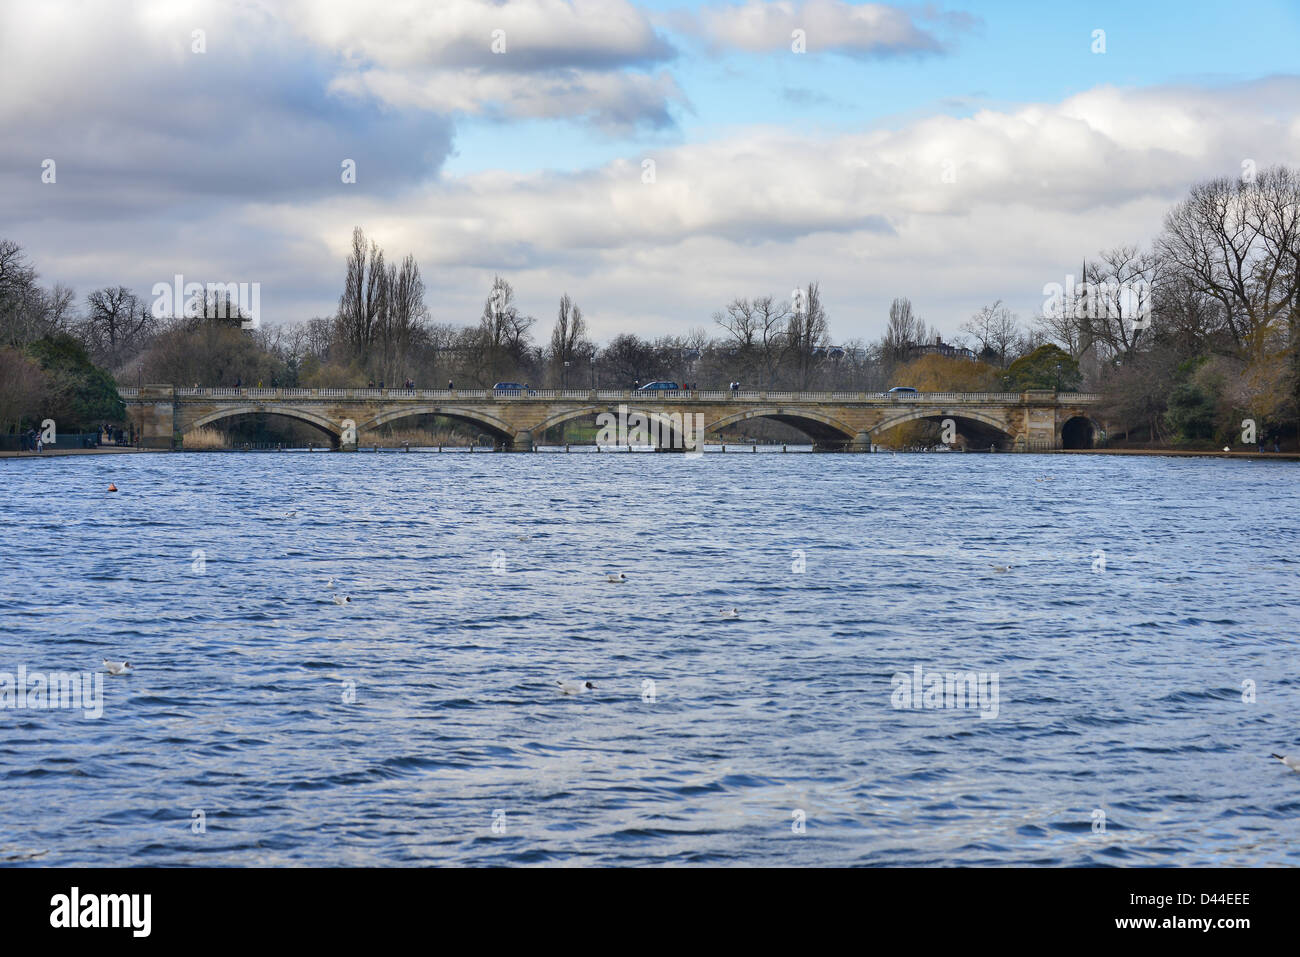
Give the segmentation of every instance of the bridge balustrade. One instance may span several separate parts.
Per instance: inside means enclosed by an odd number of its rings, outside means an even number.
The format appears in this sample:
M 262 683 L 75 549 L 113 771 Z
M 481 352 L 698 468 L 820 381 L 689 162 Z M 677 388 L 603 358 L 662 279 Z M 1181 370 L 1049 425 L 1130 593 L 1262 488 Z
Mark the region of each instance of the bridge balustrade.
M 917 403 L 922 402 L 967 403 L 1020 403 L 1024 398 L 1022 393 L 968 393 L 934 392 L 899 393 L 861 392 L 824 392 L 700 390 L 654 391 L 597 389 L 594 394 L 597 401 L 648 399 L 664 401 L 696 400 L 701 401 L 808 401 Z M 456 390 L 341 388 L 292 388 L 176 387 L 173 394 L 181 398 L 231 398 L 254 399 L 290 398 L 368 399 L 384 400 L 401 399 L 441 400 L 454 399 L 554 399 L 590 401 L 594 392 L 586 389 L 510 391 L 480 389 Z M 1061 404 L 1098 402 L 1103 397 L 1097 393 L 1062 393 L 1054 393 L 1054 401 Z M 140 389 L 131 387 L 119 387 L 118 392 L 123 399 L 139 399 Z

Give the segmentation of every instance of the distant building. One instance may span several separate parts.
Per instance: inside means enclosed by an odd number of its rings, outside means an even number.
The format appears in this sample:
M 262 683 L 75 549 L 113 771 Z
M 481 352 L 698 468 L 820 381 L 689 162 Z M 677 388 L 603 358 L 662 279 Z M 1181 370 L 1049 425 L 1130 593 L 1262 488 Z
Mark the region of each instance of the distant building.
M 940 355 L 951 358 L 974 360 L 978 357 L 971 349 L 956 346 L 950 343 L 944 343 L 940 336 L 936 335 L 933 343 L 925 343 L 910 346 L 907 357 L 909 361 L 927 355 Z

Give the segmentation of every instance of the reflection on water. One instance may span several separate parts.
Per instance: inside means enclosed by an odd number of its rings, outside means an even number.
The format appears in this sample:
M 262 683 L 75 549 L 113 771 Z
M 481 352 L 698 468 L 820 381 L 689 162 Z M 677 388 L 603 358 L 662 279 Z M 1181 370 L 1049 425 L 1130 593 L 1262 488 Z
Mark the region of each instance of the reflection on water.
M 89 721 L 73 710 L 0 711 L 0 862 L 23 864 L 743 863 L 748 864 L 1296 864 L 1300 779 L 1267 755 L 1300 749 L 1296 668 L 1298 487 L 1291 463 L 1075 456 L 671 455 L 316 454 L 137 455 L 0 462 L 0 672 L 99 670 L 102 658 L 132 660 L 136 674 L 104 681 L 104 716 Z M 896 675 L 912 675 L 997 675 L 998 715 L 985 720 L 977 707 L 895 707 Z M 592 680 L 596 690 L 565 696 L 555 681 Z

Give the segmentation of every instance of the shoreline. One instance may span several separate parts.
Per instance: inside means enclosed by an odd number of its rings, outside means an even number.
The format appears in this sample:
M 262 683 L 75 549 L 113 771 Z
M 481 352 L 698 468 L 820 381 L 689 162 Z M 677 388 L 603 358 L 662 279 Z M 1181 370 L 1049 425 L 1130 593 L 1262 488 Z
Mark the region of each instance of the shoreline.
M 48 448 L 40 452 L 9 450 L 0 451 L 0 458 L 11 458 L 38 459 L 48 457 L 60 457 L 76 455 L 121 454 L 158 451 L 168 450 L 143 449 L 132 446 L 105 446 L 93 448 Z
M 998 453 L 1012 456 L 1061 454 L 1076 455 L 1149 456 L 1166 457 L 1204 457 L 1230 459 L 1248 459 L 1300 461 L 1300 452 L 1274 452 L 1170 449 L 1057 449 L 1038 452 L 1012 452 Z M 47 449 L 39 453 L 27 451 L 0 451 L 0 459 L 37 459 L 55 457 L 179 452 L 195 454 L 212 453 L 242 453 L 241 449 L 203 449 L 179 450 L 148 448 L 106 446 L 89 449 Z M 308 452 L 308 449 L 288 449 L 280 450 L 248 450 L 247 454 L 274 453 L 278 451 Z M 465 451 L 467 446 L 443 446 L 448 450 Z M 399 452 L 404 451 L 399 447 L 384 447 L 385 451 Z M 420 446 L 410 450 L 431 449 L 435 446 Z M 483 452 L 493 452 L 490 448 L 478 446 Z M 895 453 L 900 454 L 937 454 L 933 453 Z M 320 449 L 315 451 L 325 452 L 334 450 Z M 855 454 L 885 454 L 880 452 Z M 554 449 L 562 446 L 547 446 Z

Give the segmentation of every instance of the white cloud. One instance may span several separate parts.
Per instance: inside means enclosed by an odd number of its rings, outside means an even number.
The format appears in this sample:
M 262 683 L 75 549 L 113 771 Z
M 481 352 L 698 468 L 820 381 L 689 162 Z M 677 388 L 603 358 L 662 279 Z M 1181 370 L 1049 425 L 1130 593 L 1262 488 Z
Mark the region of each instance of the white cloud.
M 935 53 L 943 50 L 943 44 L 935 33 L 920 26 L 911 14 L 900 8 L 883 4 L 855 4 L 837 0 L 812 0 L 767 2 L 747 0 L 741 3 L 705 7 L 699 15 L 696 28 L 716 45 L 754 52 L 791 50 L 793 30 L 803 30 L 808 53 L 831 51 L 854 56 L 884 56 L 905 53 Z
M 648 70 L 676 54 L 638 9 L 624 0 L 445 0 L 433 5 L 415 0 L 395 0 L 376 5 L 305 0 L 294 5 L 287 20 L 315 45 L 338 55 L 342 65 L 331 89 L 372 98 L 387 105 L 453 113 L 490 113 L 508 117 L 575 117 L 613 129 L 670 124 L 669 104 L 685 100 L 671 77 L 661 71 L 652 75 Z
M 610 68 L 651 63 L 670 57 L 674 52 L 637 8 L 624 0 L 441 0 L 432 4 L 424 0 L 389 0 L 374 4 L 360 4 L 352 0 L 298 0 L 286 9 L 283 3 L 268 5 L 319 46 L 390 70 L 477 67 L 508 71 L 526 71 L 554 67 L 577 68 Z M 494 52 L 494 36 L 501 32 L 505 52 Z
M 332 249 L 325 273 L 337 272 L 352 225 L 359 223 L 392 252 L 413 251 L 440 289 L 439 319 L 468 322 L 477 309 L 493 271 L 509 273 L 526 307 L 547 321 L 562 290 L 576 295 L 602 337 L 633 329 L 648 334 L 708 324 L 710 313 L 736 294 L 787 293 L 799 281 L 823 280 L 838 337 L 877 336 L 890 298 L 909 294 L 948 333 L 983 302 L 1002 297 L 1028 317 L 1041 301 L 1041 289 L 1107 245 L 1146 241 L 1158 230 L 1163 213 L 1199 178 L 1235 174 L 1247 155 L 1263 166 L 1300 156 L 1300 125 L 1288 108 L 1300 93 L 1300 80 L 1285 78 L 1212 91 L 1179 87 L 1137 90 L 1100 87 L 1055 104 L 1036 104 L 964 118 L 934 117 L 898 129 L 821 137 L 796 136 L 785 130 L 755 129 L 728 139 L 656 151 L 656 182 L 642 183 L 641 155 L 578 174 L 480 173 L 424 185 L 395 202 L 343 198 L 315 204 L 249 207 L 247 224 L 269 233 L 290 222 Z M 948 160 L 957 181 L 943 181 Z
M 672 122 L 667 104 L 685 100 L 671 76 L 664 72 L 654 75 L 555 68 L 533 76 L 471 69 L 405 72 L 372 69 L 351 71 L 335 78 L 330 89 L 358 97 L 369 97 L 390 106 L 427 110 L 439 113 L 490 114 L 513 118 L 569 118 L 589 120 L 599 126 L 612 129 L 631 128 L 641 124 L 664 127 Z
M 439 320 L 472 321 L 494 270 L 510 274 L 525 307 L 548 322 L 560 291 L 576 295 L 600 336 L 631 330 L 649 334 L 707 324 L 712 311 L 737 294 L 786 293 L 796 283 L 822 279 L 838 337 L 878 335 L 889 298 L 907 294 L 948 332 L 982 303 L 1002 297 L 1027 314 L 1041 301 L 1040 289 L 1104 246 L 1147 240 L 1189 183 L 1214 175 L 1235 175 L 1246 158 L 1264 166 L 1300 157 L 1300 79 L 1287 77 L 1216 89 L 1098 87 L 1065 100 L 921 119 L 892 129 L 833 134 L 760 127 L 644 153 L 578 173 L 435 175 L 450 142 L 450 126 L 428 106 L 469 112 L 509 98 L 524 115 L 604 115 L 606 123 L 654 114 L 675 89 L 643 68 L 656 57 L 654 36 L 631 5 L 512 0 L 500 7 L 527 27 L 526 11 L 549 11 L 579 31 L 569 38 L 549 21 L 536 71 L 446 67 L 445 39 L 419 33 L 406 44 L 397 25 L 415 7 L 379 8 L 287 26 L 270 7 L 150 4 L 109 7 L 49 1 L 23 14 L 0 6 L 0 61 L 24 82 L 0 85 L 0 216 L 5 236 L 25 244 L 47 279 L 75 283 L 81 291 L 119 281 L 145 289 L 177 272 L 262 283 L 264 312 L 270 319 L 299 319 L 334 308 L 350 228 L 359 223 L 393 254 L 415 253 L 431 281 Z M 607 33 L 628 70 L 607 69 L 584 51 Z M 339 160 L 358 158 L 359 185 L 340 185 Z M 59 160 L 58 185 L 39 184 L 41 158 Z M 189 53 L 190 30 L 208 30 L 208 54 Z M 481 15 L 487 4 L 453 0 L 444 9 Z M 463 86 L 440 91 L 436 78 L 450 70 Z M 645 158 L 656 161 L 656 182 L 641 181 Z M 483 23 L 471 17 L 456 36 L 478 35 Z M 354 26 L 363 12 L 373 13 L 374 30 Z

